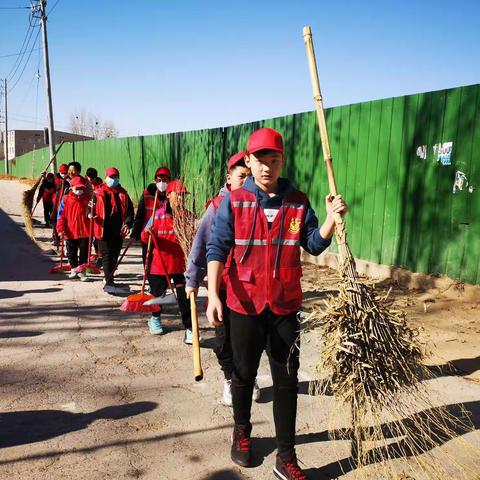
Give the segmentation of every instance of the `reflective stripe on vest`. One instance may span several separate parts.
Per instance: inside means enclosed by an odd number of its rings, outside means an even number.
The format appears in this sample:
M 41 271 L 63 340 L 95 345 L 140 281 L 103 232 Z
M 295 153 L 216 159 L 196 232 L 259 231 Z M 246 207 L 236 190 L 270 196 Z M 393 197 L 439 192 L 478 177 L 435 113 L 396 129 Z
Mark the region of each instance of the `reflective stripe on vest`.
M 174 230 L 158 230 L 157 233 L 159 235 L 173 235 L 175 233 Z
M 257 202 L 253 201 L 254 202 L 248 201 L 233 201 L 233 206 L 236 207 L 244 207 L 251 208 L 256 206 L 257 204 Z
M 235 244 L 238 245 L 249 245 L 262 246 L 266 246 L 267 244 L 267 240 L 259 240 L 239 239 L 235 239 Z

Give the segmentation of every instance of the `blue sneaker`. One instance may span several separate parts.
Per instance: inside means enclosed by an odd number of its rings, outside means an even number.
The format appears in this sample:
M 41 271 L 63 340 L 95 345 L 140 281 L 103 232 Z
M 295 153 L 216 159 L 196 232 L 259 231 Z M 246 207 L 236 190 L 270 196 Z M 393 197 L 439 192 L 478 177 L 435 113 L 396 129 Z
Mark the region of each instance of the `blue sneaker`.
M 184 343 L 188 345 L 192 345 L 193 343 L 193 335 L 192 330 L 188 329 L 185 330 Z
M 154 335 L 162 335 L 163 333 L 163 329 L 161 323 L 160 317 L 155 317 L 153 316 L 149 319 L 148 324 L 150 333 Z

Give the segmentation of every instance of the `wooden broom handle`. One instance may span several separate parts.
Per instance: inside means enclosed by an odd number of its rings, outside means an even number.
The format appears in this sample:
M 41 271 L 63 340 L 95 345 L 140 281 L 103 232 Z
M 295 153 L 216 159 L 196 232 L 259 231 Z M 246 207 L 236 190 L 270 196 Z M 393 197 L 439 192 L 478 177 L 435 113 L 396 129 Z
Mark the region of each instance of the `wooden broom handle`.
M 194 375 L 195 381 L 201 381 L 203 378 L 203 372 L 201 364 L 200 346 L 199 337 L 198 315 L 197 313 L 196 296 L 193 291 L 190 295 L 191 318 L 192 320 L 192 335 L 193 339 L 192 350 L 193 359 Z
M 146 258 L 145 257 L 144 273 L 142 283 L 141 293 L 143 296 L 145 288 L 146 280 L 149 271 L 149 261 L 151 249 L 152 239 L 153 233 L 150 233 L 148 238 Z M 150 228 L 154 228 L 153 227 L 155 220 L 156 207 L 158 195 L 158 188 L 155 193 L 154 200 L 152 215 L 152 224 Z
M 312 32 L 310 26 L 305 26 L 303 29 L 303 33 L 308 61 L 314 100 L 317 116 L 323 153 L 328 179 L 330 194 L 336 197 L 337 191 L 336 182 L 333 167 L 328 134 L 325 117 L 322 97 L 320 87 L 312 36 Z

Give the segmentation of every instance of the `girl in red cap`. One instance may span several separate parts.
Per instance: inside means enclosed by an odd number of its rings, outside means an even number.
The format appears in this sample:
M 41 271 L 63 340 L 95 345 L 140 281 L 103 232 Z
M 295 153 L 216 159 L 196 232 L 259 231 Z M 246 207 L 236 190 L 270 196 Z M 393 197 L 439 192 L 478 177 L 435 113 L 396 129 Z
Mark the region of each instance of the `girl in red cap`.
M 165 204 L 166 200 L 166 190 L 171 178 L 171 171 L 166 167 L 160 167 L 155 171 L 154 182 L 148 185 L 140 198 L 133 225 L 131 235 L 131 237 L 140 240 L 141 238 L 141 234 L 150 218 L 152 217 L 153 211 Z M 147 250 L 147 244 L 142 241 L 142 254 L 143 264 L 145 265 L 146 254 Z M 157 205 L 154 205 L 154 200 L 157 192 Z
M 69 276 L 71 279 L 79 277 L 83 281 L 87 281 L 88 278 L 85 272 L 77 274 L 74 269 L 82 264 L 86 263 L 88 259 L 89 227 L 89 221 L 87 214 L 89 199 L 87 192 L 87 186 L 84 180 L 80 177 L 71 178 L 69 192 L 62 200 L 61 207 L 57 224 L 57 232 L 63 235 L 66 240 L 67 254 L 71 269 Z
M 105 183 L 95 190 L 93 206 L 94 214 L 94 235 L 98 242 L 99 248 L 101 255 L 105 281 L 104 291 L 111 294 L 123 293 L 126 289 L 114 283 L 113 278 L 114 269 L 116 265 L 121 249 L 124 238 L 129 235 L 133 223 L 134 211 L 133 204 L 127 192 L 120 184 L 120 175 L 118 169 L 111 167 L 105 171 Z
M 232 397 L 235 426 L 232 437 L 231 459 L 240 466 L 251 466 L 251 406 L 254 383 L 262 352 L 267 350 L 273 382 L 273 412 L 278 450 L 273 473 L 282 480 L 307 480 L 306 476 L 297 463 L 295 448 L 295 429 L 298 385 L 299 351 L 297 345 L 299 326 L 297 314 L 302 304 L 300 246 L 312 255 L 318 255 L 329 246 L 334 230 L 334 214 L 346 214 L 347 208 L 340 196 L 326 198 L 326 217 L 321 227 L 305 194 L 296 189 L 288 179 L 280 177 L 285 160 L 282 135 L 268 127 L 253 132 L 248 141 L 248 153 L 245 162 L 252 172 L 242 187 L 226 195 L 217 212 L 207 250 L 208 272 L 208 300 L 207 317 L 213 326 L 222 326 L 224 315 L 222 302 L 219 296 L 219 285 L 227 258 L 231 254 L 227 285 L 227 302 L 230 312 L 230 330 L 233 355 Z
M 154 245 L 148 277 L 151 292 L 156 298 L 164 295 L 168 286 L 167 276 L 172 280 L 176 291 L 177 301 L 185 330 L 184 343 L 192 344 L 191 316 L 190 305 L 185 292 L 185 256 L 176 236 L 174 226 L 174 217 L 180 215 L 194 215 L 184 208 L 184 196 L 188 193 L 181 180 L 172 180 L 166 188 L 166 195 L 167 201 L 157 208 L 153 217 L 147 224 L 142 236 L 142 242 L 148 242 L 148 233 L 154 236 Z M 160 318 L 161 310 L 153 313 L 148 323 L 150 333 L 158 335 L 164 333 Z

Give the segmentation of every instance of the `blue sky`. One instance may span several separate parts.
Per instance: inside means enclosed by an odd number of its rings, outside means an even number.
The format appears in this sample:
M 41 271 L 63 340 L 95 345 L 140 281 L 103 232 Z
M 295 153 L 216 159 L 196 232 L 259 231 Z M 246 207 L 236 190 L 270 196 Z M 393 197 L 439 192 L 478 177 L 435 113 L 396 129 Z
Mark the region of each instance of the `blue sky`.
M 122 136 L 148 134 L 223 126 L 314 109 L 301 28 L 308 23 L 312 27 L 325 105 L 330 106 L 472 84 L 480 82 L 480 1 L 474 0 L 334 1 L 258 1 L 104 0 L 59 0 L 48 19 L 55 128 L 67 129 L 72 111 L 84 109 L 114 121 Z M 37 81 L 35 74 L 40 58 L 40 51 L 33 51 L 23 75 L 11 94 L 9 104 L 10 128 L 40 128 L 47 124 L 42 61 L 37 102 Z M 8 75 L 17 57 L 1 57 L 19 52 L 28 24 L 28 10 L 5 10 L 1 8 L 28 5 L 27 0 L 0 0 L 0 79 Z M 48 0 L 47 11 L 55 5 L 56 0 Z M 20 68 L 10 85 L 19 77 Z

